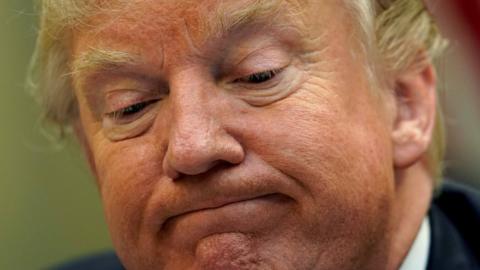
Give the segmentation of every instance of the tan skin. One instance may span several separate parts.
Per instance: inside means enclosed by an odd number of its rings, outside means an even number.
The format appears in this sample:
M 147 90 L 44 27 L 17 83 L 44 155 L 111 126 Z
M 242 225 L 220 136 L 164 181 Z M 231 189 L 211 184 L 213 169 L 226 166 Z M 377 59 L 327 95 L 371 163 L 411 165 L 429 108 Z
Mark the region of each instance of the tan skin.
M 112 15 L 101 14 L 91 19 L 95 28 L 76 32 L 74 38 L 73 57 L 78 57 L 93 47 L 130 52 L 141 57 L 141 62 L 117 68 L 76 74 L 74 79 L 80 114 L 76 129 L 98 180 L 107 220 L 115 248 L 124 265 L 130 269 L 397 269 L 405 257 L 428 207 L 431 191 L 431 180 L 422 163 L 422 156 L 430 141 L 435 105 L 435 76 L 430 64 L 395 75 L 391 80 L 396 96 L 385 89 L 380 96 L 366 78 L 364 65 L 356 52 L 352 19 L 337 0 L 313 1 L 303 11 L 289 18 L 292 32 L 276 24 L 274 20 L 287 20 L 285 13 L 294 7 L 287 1 L 277 16 L 213 37 L 211 32 L 201 30 L 201 22 L 213 18 L 219 1 L 188 1 L 183 5 L 158 0 L 141 1 Z M 249 4 L 243 1 L 226 1 L 225 7 Z

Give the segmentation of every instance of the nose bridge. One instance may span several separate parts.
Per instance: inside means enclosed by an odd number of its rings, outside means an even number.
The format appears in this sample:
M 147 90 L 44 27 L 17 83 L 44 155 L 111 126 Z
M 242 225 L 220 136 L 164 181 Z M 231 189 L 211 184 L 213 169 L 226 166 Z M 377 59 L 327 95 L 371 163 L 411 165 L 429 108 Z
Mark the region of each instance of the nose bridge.
M 176 151 L 185 151 L 194 150 L 194 148 L 201 147 L 204 149 L 209 146 L 209 142 L 215 134 L 214 133 L 219 131 L 220 127 L 217 119 L 209 111 L 207 99 L 201 93 L 197 93 L 198 91 L 192 90 L 192 91 L 173 94 L 172 100 L 173 102 L 172 126 L 169 145 L 175 147 Z
M 170 99 L 172 110 L 168 148 L 163 163 L 165 173 L 173 179 L 177 178 L 180 174 L 193 175 L 205 172 L 221 161 L 225 161 L 229 163 L 239 163 L 243 158 L 243 150 L 238 142 L 226 132 L 222 123 L 216 100 L 217 98 L 211 87 L 194 73 L 185 73 L 180 76 L 176 76 L 171 82 Z
M 210 105 L 214 104 L 214 102 L 208 102 L 213 100 L 213 94 L 209 87 L 201 75 L 197 75 L 201 72 L 194 69 L 179 72 L 176 76 L 173 76 L 170 84 L 170 96 L 173 111 L 172 118 L 172 130 L 171 139 L 187 143 L 192 139 L 198 139 L 198 142 L 208 139 L 207 133 L 219 128 L 217 121 L 211 111 Z

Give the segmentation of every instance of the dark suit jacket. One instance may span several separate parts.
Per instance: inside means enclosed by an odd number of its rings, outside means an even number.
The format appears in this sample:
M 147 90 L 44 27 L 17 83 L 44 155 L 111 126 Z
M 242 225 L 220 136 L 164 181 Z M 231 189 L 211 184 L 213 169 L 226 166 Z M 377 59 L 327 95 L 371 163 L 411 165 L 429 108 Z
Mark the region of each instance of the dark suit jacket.
M 427 270 L 476 270 L 480 269 L 480 194 L 476 191 L 451 182 L 446 182 L 440 194 L 434 201 L 429 212 L 431 227 L 431 243 L 430 252 Z
M 431 229 L 431 243 L 427 270 L 480 270 L 480 193 L 471 189 L 465 187 L 451 182 L 446 182 L 443 186 L 441 191 L 432 204 L 429 214 Z M 93 256 L 52 269 L 61 270 L 119 270 L 124 269 L 116 256 L 113 252 Z

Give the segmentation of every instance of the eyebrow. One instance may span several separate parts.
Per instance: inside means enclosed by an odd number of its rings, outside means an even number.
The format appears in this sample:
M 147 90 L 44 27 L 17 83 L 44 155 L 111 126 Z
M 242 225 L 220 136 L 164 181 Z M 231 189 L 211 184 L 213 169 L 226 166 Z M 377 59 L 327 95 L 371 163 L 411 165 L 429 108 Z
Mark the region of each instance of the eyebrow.
M 83 53 L 72 62 L 72 74 L 76 74 L 84 72 L 89 72 L 95 70 L 112 70 L 120 66 L 131 65 L 135 65 L 141 63 L 141 57 L 138 55 L 123 51 L 112 50 L 108 50 L 104 49 L 91 47 L 87 51 Z

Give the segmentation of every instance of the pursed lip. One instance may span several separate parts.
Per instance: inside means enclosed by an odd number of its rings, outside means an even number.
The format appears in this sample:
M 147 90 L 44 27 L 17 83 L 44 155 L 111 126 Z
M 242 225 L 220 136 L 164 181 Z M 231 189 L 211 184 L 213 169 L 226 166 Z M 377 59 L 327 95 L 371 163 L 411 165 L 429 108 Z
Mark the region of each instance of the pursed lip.
M 255 194 L 235 197 L 231 197 L 215 198 L 209 201 L 204 202 L 194 206 L 179 213 L 167 217 L 161 226 L 161 230 L 167 228 L 170 223 L 174 220 L 181 217 L 197 212 L 218 209 L 230 205 L 250 201 L 260 199 L 265 199 L 269 197 L 277 195 L 282 195 L 278 193 L 264 193 L 262 194 Z

